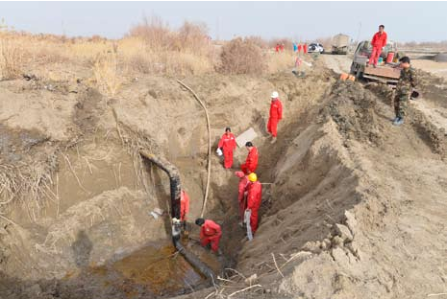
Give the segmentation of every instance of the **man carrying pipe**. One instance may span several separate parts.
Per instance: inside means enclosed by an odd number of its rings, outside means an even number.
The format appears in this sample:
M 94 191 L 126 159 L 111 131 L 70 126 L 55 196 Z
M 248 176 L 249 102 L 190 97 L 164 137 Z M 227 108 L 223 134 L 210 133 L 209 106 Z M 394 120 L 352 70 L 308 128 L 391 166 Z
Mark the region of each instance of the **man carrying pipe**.
M 241 165 L 241 171 L 248 175 L 249 174 L 255 172 L 258 164 L 258 152 L 257 148 L 253 146 L 252 142 L 248 141 L 250 142 L 246 142 L 246 147 L 248 151 L 249 152 L 245 163 Z
M 197 218 L 195 224 L 201 227 L 200 236 L 201 244 L 204 248 L 209 244 L 211 245 L 211 249 L 215 254 L 221 255 L 221 252 L 219 248 L 219 244 L 222 233 L 220 225 L 211 220 L 206 220 L 202 218 Z

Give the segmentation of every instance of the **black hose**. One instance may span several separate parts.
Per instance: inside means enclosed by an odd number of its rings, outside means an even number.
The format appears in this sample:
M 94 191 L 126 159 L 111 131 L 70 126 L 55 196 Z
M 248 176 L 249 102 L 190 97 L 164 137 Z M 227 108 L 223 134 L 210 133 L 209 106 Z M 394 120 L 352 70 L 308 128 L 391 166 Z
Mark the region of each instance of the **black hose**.
M 181 189 L 180 176 L 177 168 L 168 161 L 164 159 L 154 156 L 148 152 L 140 151 L 141 156 L 147 159 L 156 165 L 168 174 L 170 181 L 171 209 L 171 215 L 172 219 L 180 220 L 180 207 Z M 195 255 L 184 247 L 181 243 L 181 230 L 179 229 L 180 223 L 177 224 L 173 223 L 172 230 L 172 239 L 175 247 L 185 258 L 188 262 L 210 280 L 213 285 L 216 284 L 216 276 L 212 270 Z

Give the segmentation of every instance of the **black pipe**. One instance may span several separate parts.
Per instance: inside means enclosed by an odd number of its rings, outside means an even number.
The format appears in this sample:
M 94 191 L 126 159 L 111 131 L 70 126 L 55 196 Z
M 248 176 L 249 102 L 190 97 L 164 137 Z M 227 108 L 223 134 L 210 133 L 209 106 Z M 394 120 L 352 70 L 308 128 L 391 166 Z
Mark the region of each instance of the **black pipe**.
M 168 161 L 164 159 L 155 156 L 145 151 L 140 151 L 141 156 L 147 159 L 156 165 L 168 174 L 170 181 L 171 209 L 171 215 L 172 219 L 180 220 L 180 207 L 181 189 L 180 176 L 177 168 Z M 172 237 L 174 246 L 185 258 L 188 262 L 209 279 L 213 285 L 216 284 L 216 276 L 213 271 L 196 256 L 184 247 L 181 242 L 181 235 L 180 222 L 173 222 L 172 227 Z

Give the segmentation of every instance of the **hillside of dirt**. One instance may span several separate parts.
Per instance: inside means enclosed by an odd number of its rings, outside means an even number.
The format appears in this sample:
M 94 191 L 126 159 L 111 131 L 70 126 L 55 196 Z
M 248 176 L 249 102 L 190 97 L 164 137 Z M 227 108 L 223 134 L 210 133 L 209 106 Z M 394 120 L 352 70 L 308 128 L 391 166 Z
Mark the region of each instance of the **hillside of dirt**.
M 250 76 L 210 75 L 181 77 L 204 101 L 210 113 L 213 155 L 219 138 L 228 125 L 237 136 L 252 126 L 258 136 L 253 142 L 260 151 L 259 177 L 264 186 L 260 225 L 254 240 L 249 243 L 237 223 L 237 178 L 234 174 L 247 155 L 244 148 L 236 149 L 234 170 L 224 170 L 217 156 L 212 156 L 211 186 L 205 216 L 222 224 L 222 257 L 216 257 L 197 246 L 198 228 L 190 224 L 191 248 L 223 278 L 219 286 L 197 290 L 203 278 L 170 247 L 170 227 L 167 214 L 155 219 L 150 213 L 158 207 L 168 212 L 169 182 L 166 175 L 143 160 L 138 153 L 141 148 L 166 158 L 179 168 L 183 187 L 191 197 L 190 223 L 200 215 L 206 182 L 207 138 L 205 115 L 196 100 L 172 77 L 143 75 L 128 83 L 112 98 L 79 81 L 75 86 L 63 81 L 50 83 L 38 78 L 0 81 L 0 182 L 0 297 L 73 297 L 181 297 L 328 298 L 384 298 L 445 297 L 447 275 L 447 238 L 445 234 L 447 215 L 447 166 L 444 110 L 447 106 L 447 90 L 441 81 L 424 72 L 422 99 L 411 103 L 406 123 L 399 128 L 391 125 L 390 89 L 379 85 L 337 81 L 338 75 L 328 68 L 327 59 L 308 58 L 313 63 L 304 77 L 297 78 L 289 70 L 271 75 Z M 278 142 L 271 144 L 265 131 L 271 90 L 278 90 L 285 109 L 284 119 L 280 125 Z

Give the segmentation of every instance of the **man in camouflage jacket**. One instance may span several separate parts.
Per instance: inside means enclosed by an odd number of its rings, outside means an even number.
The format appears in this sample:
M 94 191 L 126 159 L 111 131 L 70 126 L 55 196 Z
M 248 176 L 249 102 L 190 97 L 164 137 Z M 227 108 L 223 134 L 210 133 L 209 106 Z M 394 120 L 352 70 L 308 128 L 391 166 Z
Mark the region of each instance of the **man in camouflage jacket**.
M 405 113 L 406 108 L 411 95 L 413 90 L 417 84 L 417 77 L 416 70 L 411 67 L 410 62 L 410 58 L 406 56 L 400 59 L 400 67 L 402 68 L 399 80 L 397 84 L 395 97 L 394 100 L 394 105 L 396 117 L 393 122 L 393 124 L 398 126 L 403 124 Z

